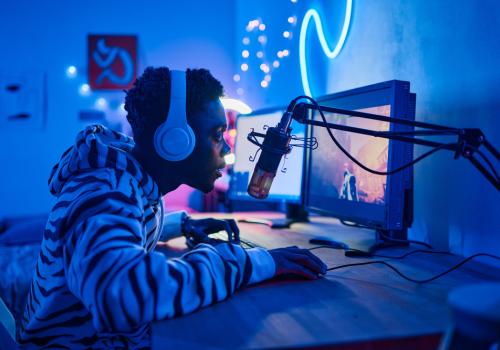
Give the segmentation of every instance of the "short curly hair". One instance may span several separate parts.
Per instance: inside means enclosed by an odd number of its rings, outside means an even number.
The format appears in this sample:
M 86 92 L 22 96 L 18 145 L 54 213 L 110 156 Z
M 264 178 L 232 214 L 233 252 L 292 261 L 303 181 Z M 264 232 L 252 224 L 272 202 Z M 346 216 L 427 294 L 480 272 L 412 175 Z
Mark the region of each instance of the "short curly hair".
M 135 82 L 133 87 L 126 92 L 125 105 L 125 109 L 127 112 L 127 119 L 131 126 L 135 140 L 142 140 L 160 125 L 165 119 L 168 113 L 170 106 L 170 70 L 166 67 L 148 67 L 140 77 Z M 208 70 L 204 69 L 188 69 L 186 72 L 186 110 L 188 121 L 194 114 L 203 110 L 207 103 L 214 101 L 223 95 L 223 86 L 218 80 L 214 78 Z

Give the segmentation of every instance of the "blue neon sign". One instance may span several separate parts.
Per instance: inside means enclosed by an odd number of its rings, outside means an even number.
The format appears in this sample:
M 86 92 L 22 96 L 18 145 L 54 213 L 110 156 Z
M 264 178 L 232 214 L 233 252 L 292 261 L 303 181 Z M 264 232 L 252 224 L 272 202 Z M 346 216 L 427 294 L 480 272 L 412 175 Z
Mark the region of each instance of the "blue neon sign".
M 352 0 L 346 0 L 346 8 L 344 21 L 341 33 L 337 43 L 332 51 L 330 49 L 324 35 L 323 28 L 319 14 L 315 9 L 309 9 L 306 13 L 303 19 L 300 31 L 299 42 L 299 54 L 301 78 L 305 94 L 309 96 L 312 96 L 311 90 L 308 79 L 306 56 L 306 36 L 309 23 L 311 19 L 313 19 L 316 27 L 319 40 L 324 53 L 328 58 L 333 59 L 338 56 L 344 44 L 350 26 L 352 9 Z

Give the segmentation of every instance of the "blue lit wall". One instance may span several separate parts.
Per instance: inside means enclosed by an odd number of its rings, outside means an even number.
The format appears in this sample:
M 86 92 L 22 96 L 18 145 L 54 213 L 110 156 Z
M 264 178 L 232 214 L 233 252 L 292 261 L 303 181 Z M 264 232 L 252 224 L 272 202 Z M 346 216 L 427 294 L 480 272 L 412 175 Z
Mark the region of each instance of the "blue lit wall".
M 329 60 L 324 56 L 314 28 L 309 26 L 307 56 L 309 60 L 311 89 L 316 96 L 393 79 L 408 80 L 417 96 L 417 120 L 459 127 L 480 127 L 496 147 L 500 148 L 500 125 L 497 120 L 500 108 L 498 89 L 500 85 L 500 40 L 500 3 L 494 0 L 476 2 L 467 0 L 421 1 L 405 1 L 383 0 L 373 1 L 353 0 L 351 24 L 344 47 L 336 59 Z M 452 153 L 440 153 L 415 166 L 415 221 L 410 234 L 412 238 L 429 241 L 439 248 L 450 248 L 457 253 L 468 254 L 481 251 L 500 254 L 500 195 L 465 159 L 453 160 Z M 268 38 L 280 38 L 288 15 L 292 13 L 299 19 L 289 46 L 290 54 L 277 70 L 273 71 L 271 83 L 265 88 L 258 86 L 262 75 L 252 62 L 247 72 L 258 72 L 257 76 L 246 77 L 244 71 L 237 86 L 243 89 L 243 97 L 255 107 L 287 104 L 292 97 L 303 93 L 298 55 L 300 22 L 306 10 L 311 7 L 318 9 L 323 19 L 327 39 L 332 48 L 341 33 L 346 0 L 316 1 L 280 1 L 272 2 L 257 0 L 252 2 L 238 1 L 236 57 L 238 68 L 242 62 L 241 50 L 245 49 L 241 38 L 250 35 L 245 28 L 249 20 L 260 18 L 265 25 Z M 286 44 L 269 41 L 268 52 L 274 53 Z M 416 147 L 416 155 L 423 153 L 425 148 Z
M 234 46 L 235 6 L 231 0 L 213 2 L 201 1 L 101 1 L 69 2 L 60 0 L 42 1 L 3 2 L 0 14 L 1 31 L 0 36 L 0 80 L 6 76 L 33 74 L 32 87 L 39 89 L 38 79 L 46 73 L 47 85 L 46 128 L 37 123 L 31 127 L 1 126 L 0 131 L 0 162 L 1 166 L 0 197 L 0 216 L 22 215 L 48 212 L 53 201 L 46 185 L 50 170 L 66 147 L 73 143 L 74 138 L 85 123 L 78 121 L 78 111 L 93 108 L 97 98 L 104 97 L 109 100 L 110 108 L 106 112 L 113 118 L 124 118 L 119 108 L 124 96 L 123 92 L 109 93 L 96 93 L 85 97 L 79 96 L 78 87 L 86 81 L 87 34 L 132 34 L 138 36 L 139 52 L 139 73 L 148 65 L 164 65 L 178 69 L 187 67 L 208 68 L 224 85 L 229 96 L 234 96 L 234 85 L 232 79 Z M 79 75 L 72 80 L 67 77 L 65 71 L 70 64 L 78 67 Z
M 29 128 L 0 128 L 0 161 L 2 165 L 0 183 L 0 215 L 20 215 L 46 212 L 52 203 L 46 183 L 50 169 L 84 124 L 77 119 L 79 110 L 91 108 L 98 97 L 108 98 L 116 118 L 121 118 L 116 109 L 124 95 L 120 93 L 95 94 L 81 98 L 77 89 L 85 80 L 87 34 L 136 34 L 139 40 L 139 71 L 149 65 L 167 65 L 173 67 L 207 67 L 222 81 L 229 96 L 238 97 L 254 108 L 287 104 L 290 99 L 303 92 L 299 64 L 299 30 L 302 17 L 309 7 L 317 8 L 323 19 L 327 42 L 335 43 L 341 32 L 345 11 L 345 0 L 214 1 L 150 2 L 146 5 L 131 1 L 88 1 L 69 5 L 63 0 L 46 2 L 29 1 L 4 3 L 0 14 L 1 32 L 0 79 L 9 74 L 32 72 L 36 82 L 45 74 L 47 78 L 46 126 Z M 353 0 L 351 25 L 343 49 L 335 59 L 329 61 L 324 55 L 311 24 L 308 34 L 309 79 L 314 96 L 392 79 L 408 80 L 417 94 L 417 120 L 454 126 L 481 127 L 493 144 L 500 148 L 500 126 L 494 119 L 500 107 L 497 91 L 500 84 L 500 41 L 500 4 L 496 1 L 443 0 L 436 1 Z M 464 160 L 453 161 L 451 153 L 436 154 L 415 167 L 415 222 L 410 236 L 427 240 L 441 248 L 451 247 L 456 252 L 467 254 L 478 251 L 500 252 L 499 194 Z M 263 32 L 267 37 L 264 45 L 258 42 L 259 32 L 249 34 L 245 28 L 249 21 L 259 17 L 266 26 Z M 271 66 L 268 87 L 260 87 L 266 75 L 259 67 L 263 61 L 255 56 L 259 49 Z M 66 77 L 65 68 L 74 64 L 81 74 L 72 80 Z M 241 53 L 248 45 L 249 57 L 246 62 Z M 250 65 L 244 74 L 240 68 L 244 61 Z M 277 52 L 289 50 L 287 56 L 279 58 Z M 242 41 L 246 35 L 252 40 L 247 46 Z M 278 69 L 271 65 L 276 59 L 280 62 Z M 294 15 L 297 21 L 293 24 L 287 20 Z M 284 37 L 283 31 L 290 31 L 289 39 Z M 416 155 L 425 150 L 417 148 Z

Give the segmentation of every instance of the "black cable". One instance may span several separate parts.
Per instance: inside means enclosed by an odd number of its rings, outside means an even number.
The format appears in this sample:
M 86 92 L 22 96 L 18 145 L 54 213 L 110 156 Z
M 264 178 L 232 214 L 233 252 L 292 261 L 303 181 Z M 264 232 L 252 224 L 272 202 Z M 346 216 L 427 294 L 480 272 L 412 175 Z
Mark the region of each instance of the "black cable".
M 494 175 L 495 175 L 497 183 L 498 182 L 500 182 L 500 178 L 493 165 L 490 161 L 485 155 L 483 152 L 477 149 L 474 151 L 477 152 L 484 161 L 490 168 Z
M 375 257 L 393 259 L 403 259 L 410 255 L 412 255 L 418 253 L 440 254 L 455 256 L 457 255 L 446 251 L 424 250 L 420 249 L 416 249 L 399 256 L 392 256 L 377 254 L 371 254 L 365 257 Z M 320 245 L 322 246 L 311 247 L 313 248 L 308 248 L 308 250 L 314 250 L 322 248 L 333 249 L 339 249 L 334 247 L 326 245 Z M 362 250 L 351 248 L 347 250 L 350 251 L 362 251 Z
M 434 148 L 418 157 L 410 162 L 404 165 L 390 171 L 384 172 L 379 171 L 369 168 L 360 162 L 349 153 L 337 140 L 328 126 L 325 126 L 330 137 L 337 147 L 352 161 L 366 171 L 378 175 L 391 175 L 401 171 L 413 165 L 434 153 L 442 149 L 448 148 L 450 146 L 456 146 L 456 143 L 443 144 Z M 305 98 L 311 101 L 315 106 L 319 112 L 322 118 L 324 123 L 327 124 L 326 117 L 325 117 L 320 105 L 313 98 L 304 95 L 296 98 L 290 103 L 289 108 L 292 106 L 292 112 L 295 107 L 295 102 L 299 99 Z
M 349 264 L 341 265 L 333 267 L 327 269 L 327 271 L 330 271 L 347 267 L 366 265 L 373 264 L 382 264 L 388 267 L 397 273 L 398 275 L 407 280 L 416 283 L 426 283 L 437 279 L 449 273 L 463 265 L 474 258 L 480 256 L 485 256 L 500 260 L 500 257 L 493 255 L 485 253 L 479 253 L 474 255 L 473 255 L 462 260 L 461 262 L 439 274 L 429 278 L 420 280 L 411 278 L 407 276 L 401 272 L 396 268 L 390 264 L 384 261 L 379 260 L 375 261 L 370 261 L 366 262 Z

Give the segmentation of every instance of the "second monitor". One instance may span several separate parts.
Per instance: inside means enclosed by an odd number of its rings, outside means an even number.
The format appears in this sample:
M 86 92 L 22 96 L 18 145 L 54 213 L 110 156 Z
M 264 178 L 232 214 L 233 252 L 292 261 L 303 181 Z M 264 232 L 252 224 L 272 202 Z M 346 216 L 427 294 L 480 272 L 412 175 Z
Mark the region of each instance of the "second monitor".
M 229 198 L 233 201 L 255 203 L 280 204 L 287 212 L 288 221 L 271 221 L 263 222 L 273 227 L 286 226 L 292 222 L 294 217 L 298 220 L 303 219 L 304 213 L 301 209 L 303 198 L 302 193 L 304 166 L 304 149 L 300 147 L 294 147 L 292 152 L 282 159 L 268 197 L 264 200 L 258 200 L 253 198 L 246 192 L 260 152 L 257 146 L 248 141 L 247 136 L 252 130 L 265 134 L 267 127 L 277 126 L 286 108 L 271 108 L 255 111 L 250 114 L 238 116 L 236 123 L 236 136 L 234 149 L 235 161 L 231 178 L 229 192 Z M 301 138 L 305 137 L 305 126 L 294 121 L 291 126 L 295 136 Z

